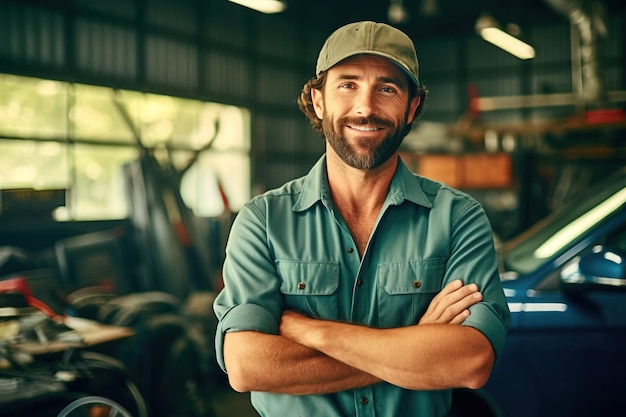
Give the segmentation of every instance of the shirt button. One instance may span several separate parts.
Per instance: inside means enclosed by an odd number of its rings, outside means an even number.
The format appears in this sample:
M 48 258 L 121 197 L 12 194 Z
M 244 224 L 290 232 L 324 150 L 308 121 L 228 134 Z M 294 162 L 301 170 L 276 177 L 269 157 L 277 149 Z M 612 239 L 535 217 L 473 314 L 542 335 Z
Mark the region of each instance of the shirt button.
M 364 397 L 363 396 L 360 400 L 361 404 L 365 405 L 368 404 L 369 401 L 368 398 Z
M 353 253 L 354 249 L 350 247 L 351 248 L 347 248 L 347 252 L 349 253 Z
M 306 286 L 307 285 L 303 282 L 300 282 L 298 285 L 298 289 L 300 290 L 304 290 Z
M 358 279 L 357 282 L 357 286 L 361 286 L 363 284 L 363 280 L 362 279 Z
M 413 286 L 416 288 L 420 288 L 421 286 L 421 282 L 419 281 L 414 281 Z

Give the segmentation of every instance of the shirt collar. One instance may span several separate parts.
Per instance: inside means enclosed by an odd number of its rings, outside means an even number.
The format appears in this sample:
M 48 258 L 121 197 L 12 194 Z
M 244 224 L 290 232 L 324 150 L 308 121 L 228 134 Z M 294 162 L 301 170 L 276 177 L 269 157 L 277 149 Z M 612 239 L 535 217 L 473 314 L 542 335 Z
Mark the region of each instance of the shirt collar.
M 304 179 L 299 198 L 292 207 L 295 212 L 304 211 L 320 201 L 327 207 L 333 206 L 327 175 L 326 164 L 326 157 L 324 154 L 311 169 Z M 406 200 L 418 205 L 424 206 L 428 208 L 432 207 L 432 204 L 424 192 L 417 177 L 410 171 L 399 156 L 398 167 L 392 181 L 387 199 L 387 205 L 400 205 Z
M 421 177 L 414 175 L 399 156 L 398 167 L 391 183 L 389 194 L 387 198 L 388 204 L 393 205 L 401 205 L 405 200 L 428 208 L 432 208 L 432 203 L 426 195 L 422 186 Z

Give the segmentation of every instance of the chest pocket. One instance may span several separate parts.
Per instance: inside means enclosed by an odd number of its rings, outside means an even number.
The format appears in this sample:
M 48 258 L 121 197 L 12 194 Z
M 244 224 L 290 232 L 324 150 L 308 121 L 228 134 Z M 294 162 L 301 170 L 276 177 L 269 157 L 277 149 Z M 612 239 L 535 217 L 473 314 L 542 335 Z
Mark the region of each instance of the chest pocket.
M 285 309 L 293 309 L 317 318 L 337 319 L 339 301 L 337 291 L 339 284 L 339 265 L 335 263 L 315 262 L 304 262 L 277 260 L 276 263 L 278 275 L 281 280 L 280 290 L 284 296 L 285 304 Z
M 400 263 L 380 264 L 377 268 L 379 319 L 379 326 L 384 328 L 391 327 L 413 325 L 417 323 L 434 297 L 442 288 L 443 279 L 445 270 L 445 258 L 431 258 L 427 259 Z

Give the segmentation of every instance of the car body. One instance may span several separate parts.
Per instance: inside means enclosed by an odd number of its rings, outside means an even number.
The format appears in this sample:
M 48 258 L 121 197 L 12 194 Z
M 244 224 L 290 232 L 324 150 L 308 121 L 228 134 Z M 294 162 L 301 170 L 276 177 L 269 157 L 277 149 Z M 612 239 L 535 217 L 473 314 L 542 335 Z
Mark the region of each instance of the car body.
M 513 417 L 561 417 L 619 415 L 626 412 L 622 399 L 626 386 L 626 170 L 621 170 L 564 208 L 546 218 L 518 237 L 500 247 L 501 276 L 512 319 L 504 350 L 486 386 L 480 391 L 455 393 L 468 411 L 462 415 L 483 415 Z

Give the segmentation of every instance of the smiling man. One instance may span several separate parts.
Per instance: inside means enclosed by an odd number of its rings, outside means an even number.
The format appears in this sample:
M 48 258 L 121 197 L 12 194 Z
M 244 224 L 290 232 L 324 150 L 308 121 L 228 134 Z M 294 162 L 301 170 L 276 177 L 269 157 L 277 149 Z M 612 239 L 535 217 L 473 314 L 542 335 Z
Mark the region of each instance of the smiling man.
M 223 274 L 225 286 L 213 305 L 219 320 L 216 342 L 217 357 L 235 391 L 251 391 L 252 403 L 261 416 L 443 416 L 449 411 L 452 387 L 478 388 L 486 382 L 503 346 L 510 318 L 497 271 L 497 262 L 489 222 L 481 206 L 469 195 L 411 173 L 398 156 L 398 147 L 423 109 L 427 89 L 419 81 L 419 66 L 413 42 L 403 33 L 388 25 L 372 22 L 358 22 L 341 27 L 328 38 L 319 54 L 315 77 L 305 84 L 298 103 L 316 131 L 326 140 L 326 152 L 307 175 L 250 200 L 239 213 L 229 235 Z

